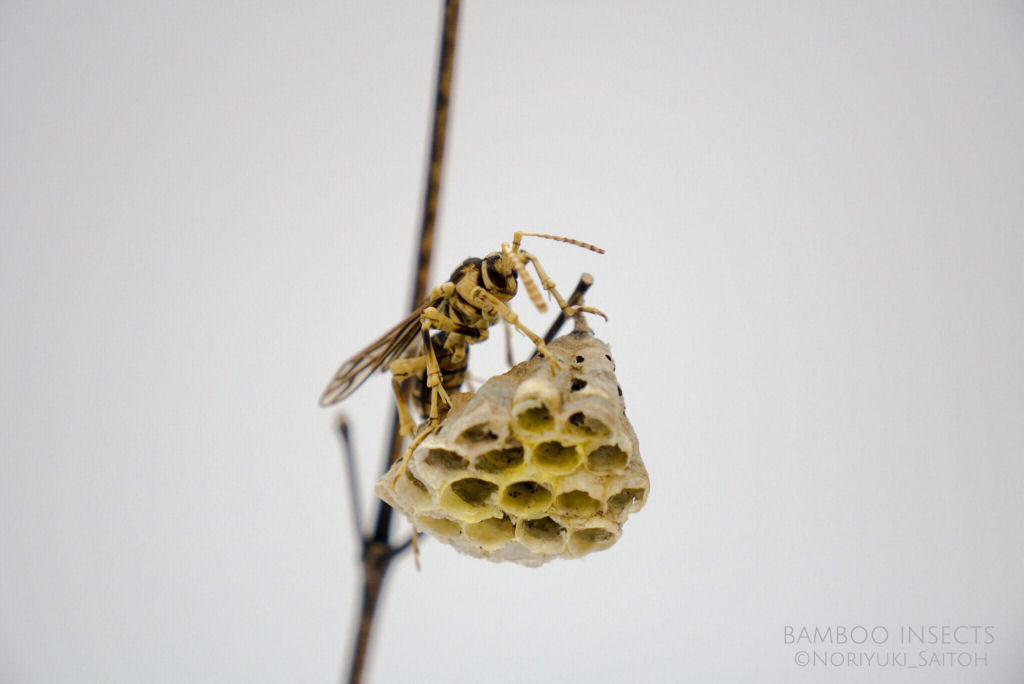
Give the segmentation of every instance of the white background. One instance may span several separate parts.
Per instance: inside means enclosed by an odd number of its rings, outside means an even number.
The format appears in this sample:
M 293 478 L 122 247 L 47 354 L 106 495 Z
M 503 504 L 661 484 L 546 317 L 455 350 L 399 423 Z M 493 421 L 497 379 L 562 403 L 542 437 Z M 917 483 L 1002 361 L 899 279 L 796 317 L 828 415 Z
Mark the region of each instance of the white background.
M 652 483 L 651 499 L 610 551 L 533 570 L 489 564 L 428 541 L 418 574 L 407 556 L 396 564 L 384 601 L 368 676 L 374 681 L 478 681 L 1009 682 L 1024 676 L 1024 91 L 1024 6 L 1017 2 L 775 3 L 468 2 L 463 6 L 448 159 L 433 280 L 439 283 L 464 257 L 493 251 L 517 229 L 557 233 L 600 244 L 606 256 L 539 240 L 527 242 L 566 292 L 585 269 L 598 279 L 588 300 L 611 316 L 595 332 L 610 343 Z M 318 394 L 338 364 L 400 319 L 408 303 L 440 14 L 434 3 L 3 3 L 0 9 L 0 679 L 6 682 L 324 682 L 336 680 L 347 656 L 356 606 L 358 551 L 330 413 L 316 408 Z M 897 643 L 899 625 L 993 625 L 995 643 L 937 648 L 987 653 L 987 666 L 967 669 L 799 668 L 784 627 L 885 625 L 892 638 L 877 652 L 920 650 Z M 353 421 L 365 496 L 380 463 L 390 389 L 380 377 L 342 405 Z M 477 376 L 499 371 L 499 342 L 473 349 Z M 523 299 L 517 307 L 538 331 L 547 324 Z

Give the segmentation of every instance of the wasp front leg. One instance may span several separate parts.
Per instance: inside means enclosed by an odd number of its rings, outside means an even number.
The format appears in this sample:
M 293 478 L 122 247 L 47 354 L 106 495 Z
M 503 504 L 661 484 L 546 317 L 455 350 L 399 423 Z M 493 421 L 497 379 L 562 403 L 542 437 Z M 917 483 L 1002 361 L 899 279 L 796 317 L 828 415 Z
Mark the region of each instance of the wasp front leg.
M 429 307 L 421 313 L 421 320 L 424 327 L 462 335 L 474 343 L 488 339 L 488 330 L 466 325 L 442 313 L 436 307 Z
M 503 302 L 485 289 L 478 286 L 471 291 L 471 296 L 481 308 L 493 310 L 515 328 L 528 337 L 537 348 L 539 354 L 548 360 L 553 373 L 561 367 L 550 353 L 543 339 L 520 322 L 518 315 Z
M 607 316 L 602 312 L 596 308 L 578 305 L 574 306 L 570 306 L 558 291 L 554 282 L 548 275 L 535 256 L 524 251 L 520 251 L 521 256 L 525 262 L 532 263 L 536 271 L 541 282 L 542 287 L 556 300 L 563 314 L 567 318 L 572 318 L 576 313 L 585 312 L 598 315 L 607 320 Z

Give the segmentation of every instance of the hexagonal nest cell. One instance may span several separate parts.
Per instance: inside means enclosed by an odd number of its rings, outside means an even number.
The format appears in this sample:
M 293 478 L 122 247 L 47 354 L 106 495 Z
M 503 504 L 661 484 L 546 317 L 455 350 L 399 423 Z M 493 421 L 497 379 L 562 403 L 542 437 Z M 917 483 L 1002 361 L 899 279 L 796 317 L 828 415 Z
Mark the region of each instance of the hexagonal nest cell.
M 433 435 L 428 435 L 414 452 L 404 475 L 395 481 L 398 464 L 382 477 L 375 488 L 380 497 L 404 514 L 420 529 L 472 556 L 536 567 L 553 558 L 573 558 L 609 548 L 620 538 L 625 520 L 645 504 L 649 490 L 649 479 L 639 453 L 637 438 L 627 418 L 608 346 L 587 331 L 575 331 L 548 344 L 558 368 L 539 356 L 487 381 L 474 395 L 461 395 Z

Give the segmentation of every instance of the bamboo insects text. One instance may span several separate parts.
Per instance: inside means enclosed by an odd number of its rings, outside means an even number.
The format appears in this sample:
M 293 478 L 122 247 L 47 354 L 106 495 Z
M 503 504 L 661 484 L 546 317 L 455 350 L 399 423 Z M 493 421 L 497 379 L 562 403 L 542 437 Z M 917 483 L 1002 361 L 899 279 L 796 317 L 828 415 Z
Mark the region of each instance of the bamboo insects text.
M 408 317 L 342 365 L 320 397 L 321 407 L 338 403 L 353 393 L 376 371 L 391 371 L 402 434 L 413 438 L 402 461 L 406 460 L 419 443 L 438 426 L 442 415 L 452 405 L 448 392 L 457 390 L 465 379 L 469 345 L 487 339 L 490 326 L 503 319 L 527 336 L 536 346 L 539 354 L 548 359 L 554 371 L 557 365 L 542 339 L 523 324 L 507 304 L 517 293 L 520 275 L 531 301 L 540 312 L 547 310 L 543 298 L 525 267 L 531 262 L 543 287 L 557 303 L 563 315 L 570 317 L 582 311 L 605 316 L 593 307 L 569 306 L 535 256 L 519 248 L 522 237 L 533 236 L 564 242 L 603 254 L 604 249 L 569 238 L 538 233 L 516 232 L 512 244 L 503 243 L 501 249 L 482 258 L 468 258 L 454 270 L 448 281 L 436 287 Z M 428 422 L 416 432 L 403 391 L 403 383 L 409 379 L 415 383 L 412 394 L 420 412 Z M 412 346 L 418 337 L 420 341 L 419 349 Z

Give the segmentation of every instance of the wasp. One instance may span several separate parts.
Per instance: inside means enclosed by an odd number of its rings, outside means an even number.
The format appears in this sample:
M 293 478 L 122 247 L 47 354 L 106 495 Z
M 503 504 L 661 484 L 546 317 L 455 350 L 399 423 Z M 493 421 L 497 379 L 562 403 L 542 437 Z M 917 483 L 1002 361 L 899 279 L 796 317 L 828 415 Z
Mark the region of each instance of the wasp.
M 563 315 L 569 317 L 583 311 L 605 317 L 595 308 L 568 305 L 535 256 L 519 247 L 523 237 L 531 236 L 568 243 L 602 254 L 604 249 L 570 238 L 539 233 L 515 232 L 512 243 L 503 243 L 500 250 L 481 258 L 469 257 L 454 270 L 447 281 L 434 288 L 413 312 L 381 337 L 341 365 L 320 398 L 321 407 L 336 404 L 352 394 L 375 372 L 390 371 L 398 408 L 402 435 L 413 436 L 414 426 L 402 388 L 405 381 L 414 380 L 413 397 L 421 414 L 428 419 L 427 428 L 422 428 L 406 453 L 406 459 L 417 444 L 439 424 L 441 416 L 452 405 L 449 393 L 458 390 L 465 378 L 470 345 L 487 339 L 490 327 L 502 319 L 528 337 L 536 346 L 539 354 L 550 361 L 553 371 L 557 366 L 542 338 L 522 324 L 507 304 L 518 292 L 518 278 L 522 279 L 531 301 L 543 313 L 547 308 L 539 290 L 525 268 L 531 263 L 543 288 L 557 303 Z

